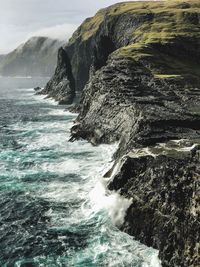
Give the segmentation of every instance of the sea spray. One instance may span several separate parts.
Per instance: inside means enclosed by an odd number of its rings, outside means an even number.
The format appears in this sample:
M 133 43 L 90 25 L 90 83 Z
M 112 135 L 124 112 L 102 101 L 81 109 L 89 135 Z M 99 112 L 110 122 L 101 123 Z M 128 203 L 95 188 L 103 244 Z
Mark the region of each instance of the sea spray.
M 126 214 L 126 211 L 129 207 L 131 203 L 131 199 L 126 199 L 117 192 L 111 192 L 106 189 L 105 185 L 102 181 L 98 181 L 95 187 L 90 193 L 91 202 L 93 203 L 93 210 L 96 210 L 103 209 L 107 210 L 110 217 L 114 225 L 118 226 L 118 227 L 122 225 L 124 221 L 124 218 Z

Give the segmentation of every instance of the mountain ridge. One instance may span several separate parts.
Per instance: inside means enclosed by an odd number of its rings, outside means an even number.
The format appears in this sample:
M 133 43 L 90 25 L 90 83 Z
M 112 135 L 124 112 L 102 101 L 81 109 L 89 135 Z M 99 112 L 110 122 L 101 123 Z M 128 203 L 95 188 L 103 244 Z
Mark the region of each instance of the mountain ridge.
M 64 43 L 58 40 L 45 37 L 32 37 L 25 42 L 9 53 L 3 56 L 0 60 L 0 74 L 4 76 L 48 76 L 52 75 L 56 65 L 57 52 L 59 47 Z

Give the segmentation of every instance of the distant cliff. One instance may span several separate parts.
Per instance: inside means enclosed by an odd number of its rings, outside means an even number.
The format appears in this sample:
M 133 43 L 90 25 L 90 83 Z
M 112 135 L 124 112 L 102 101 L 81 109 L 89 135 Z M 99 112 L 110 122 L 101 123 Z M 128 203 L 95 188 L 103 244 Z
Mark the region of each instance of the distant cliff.
M 51 76 L 54 71 L 56 66 L 57 52 L 62 43 L 61 41 L 55 40 L 45 37 L 32 37 L 25 43 L 21 45 L 16 49 L 8 54 L 0 57 L 0 75 L 7 76 Z
M 118 172 L 112 175 L 108 188 L 112 190 L 117 190 L 125 197 L 132 198 L 132 204 L 129 209 L 122 229 L 144 243 L 159 249 L 159 256 L 163 267 L 198 267 L 199 226 L 198 215 L 200 164 L 199 158 L 200 148 L 200 11 L 200 2 L 196 0 L 186 1 L 179 0 L 173 1 L 123 2 L 101 10 L 93 17 L 86 20 L 73 35 L 68 44 L 59 50 L 58 65 L 55 73 L 43 92 L 59 100 L 60 95 L 69 99 L 68 104 L 73 102 L 75 91 L 82 91 L 82 96 L 77 109 L 79 113 L 76 123 L 72 129 L 72 141 L 81 138 L 89 140 L 93 144 L 119 142 L 119 148 L 115 155 L 115 166 L 119 166 Z

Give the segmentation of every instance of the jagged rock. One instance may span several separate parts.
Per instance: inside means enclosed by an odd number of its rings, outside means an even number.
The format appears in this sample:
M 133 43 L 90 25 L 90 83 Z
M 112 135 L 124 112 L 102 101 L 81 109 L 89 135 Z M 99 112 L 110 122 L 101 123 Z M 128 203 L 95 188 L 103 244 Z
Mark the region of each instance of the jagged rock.
M 200 225 L 199 220 L 199 212 L 198 207 L 200 199 L 199 195 L 200 161 L 196 158 L 175 158 L 161 155 L 156 157 L 148 156 L 142 156 L 138 158 L 127 157 L 118 174 L 114 177 L 113 181 L 109 184 L 109 189 L 114 190 L 119 190 L 124 197 L 132 198 L 132 203 L 127 212 L 124 224 L 121 229 L 132 235 L 137 239 L 149 246 L 159 249 L 159 256 L 162 261 L 162 266 L 167 267 L 171 266 L 178 267 L 198 266 L 199 254 L 198 250 L 199 230 Z
M 143 63 L 139 63 L 128 59 L 117 59 L 111 57 L 105 66 L 95 73 L 85 88 L 83 94 L 80 106 L 80 113 L 77 119 L 77 124 L 72 129 L 72 135 L 76 138 L 86 138 L 94 144 L 105 143 L 110 143 L 116 141 L 120 141 L 119 150 L 119 156 L 127 152 L 133 147 L 151 145 L 172 139 L 191 138 L 200 137 L 200 115 L 192 112 L 190 108 L 196 104 L 200 103 L 200 99 L 197 99 L 196 95 L 190 96 L 190 100 L 185 101 L 182 89 L 178 83 L 173 84 L 172 81 L 162 81 L 155 79 L 151 73 Z M 200 88 L 196 93 L 200 92 Z
M 187 77 L 189 84 L 199 79 L 199 72 L 197 66 L 200 54 L 199 48 L 199 26 L 200 16 L 197 11 L 200 3 L 196 0 L 191 0 L 190 4 L 180 1 L 176 3 L 165 1 L 161 2 L 130 2 L 117 4 L 99 11 L 94 17 L 86 19 L 82 25 L 77 30 L 69 41 L 64 47 L 68 57 L 67 61 L 70 60 L 72 72 L 74 78 L 76 91 L 82 91 L 89 79 L 92 65 L 95 71 L 99 69 L 106 64 L 109 55 L 115 51 L 119 56 L 137 60 L 146 60 L 146 65 L 153 74 L 159 74 L 161 78 L 168 76 L 174 77 L 176 76 Z M 59 73 L 55 73 L 54 79 L 58 81 L 62 81 L 63 77 L 59 77 Z M 58 61 L 57 67 L 62 71 L 62 64 Z
M 53 98 L 61 104 L 71 104 L 73 101 L 75 94 L 75 85 L 73 75 L 72 76 L 71 64 L 69 60 L 68 56 L 65 50 L 61 47 L 59 50 L 58 55 L 58 65 L 56 69 L 55 73 L 51 80 L 47 83 L 46 87 L 39 93 L 45 94 L 49 95 L 48 96 Z
M 43 88 L 39 87 L 35 87 L 34 90 L 37 92 L 41 90 Z

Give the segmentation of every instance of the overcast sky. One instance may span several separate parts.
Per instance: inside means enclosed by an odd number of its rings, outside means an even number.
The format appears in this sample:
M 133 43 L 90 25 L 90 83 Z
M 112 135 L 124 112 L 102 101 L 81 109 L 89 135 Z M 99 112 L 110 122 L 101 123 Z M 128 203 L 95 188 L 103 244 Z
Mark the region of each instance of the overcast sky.
M 0 54 L 9 52 L 10 51 L 30 37 L 37 35 L 37 36 L 42 35 L 59 38 L 64 38 L 67 40 L 80 23 L 87 17 L 92 16 L 96 13 L 98 9 L 105 7 L 118 2 L 123 2 L 123 0 L 52 0 L 0 0 Z

